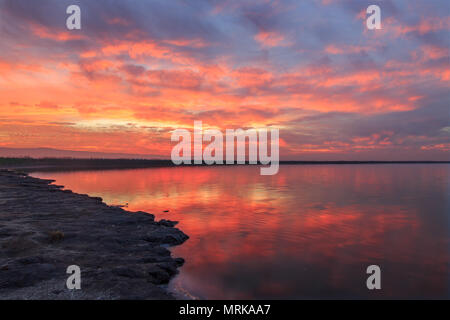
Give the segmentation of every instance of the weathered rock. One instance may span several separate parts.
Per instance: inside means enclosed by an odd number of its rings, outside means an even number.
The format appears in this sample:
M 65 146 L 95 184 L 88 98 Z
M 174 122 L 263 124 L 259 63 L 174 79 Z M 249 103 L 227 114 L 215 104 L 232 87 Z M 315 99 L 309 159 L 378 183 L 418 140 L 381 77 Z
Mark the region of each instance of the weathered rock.
M 30 257 L 26 257 L 18 259 L 17 258 L 17 262 L 21 263 L 22 264 L 28 265 L 29 264 L 39 263 L 43 263 L 44 259 L 40 256 L 28 256 Z
M 118 267 L 114 269 L 113 268 L 113 273 L 116 275 L 123 277 L 132 278 L 146 278 L 146 273 L 140 270 L 136 270 L 135 268 L 129 267 Z
M 168 283 L 171 277 L 171 275 L 169 272 L 162 268 L 156 265 L 152 265 L 148 270 L 148 274 L 153 277 L 153 281 L 152 282 L 159 284 L 164 284 Z
M 177 222 L 166 220 L 155 222 L 154 215 L 143 212 L 131 212 L 108 206 L 100 199 L 74 193 L 69 190 L 63 190 L 61 186 L 49 185 L 54 180 L 43 180 L 10 171 L 0 170 L 0 273 L 0 299 L 169 299 L 173 298 L 161 284 L 167 284 L 185 260 L 181 258 L 172 258 L 169 250 L 163 246 L 181 244 L 189 237 L 181 231 L 173 227 Z M 81 268 L 82 289 L 74 291 L 66 289 L 67 271 L 68 265 L 77 265 Z
M 183 258 L 179 257 L 177 258 L 174 259 L 174 260 L 178 267 L 182 267 L 180 266 L 184 265 L 185 261 Z
M 169 227 L 174 227 L 177 223 L 178 225 L 178 221 L 174 221 L 163 219 L 159 221 L 158 224 L 161 225 Z
M 174 261 L 168 261 L 170 262 L 165 262 L 159 263 L 156 265 L 170 274 L 168 275 L 172 275 L 171 276 L 176 274 L 177 272 L 177 268 L 178 266 L 176 262 Z
M 162 226 L 161 227 L 150 232 L 142 238 L 143 240 L 154 243 L 173 245 L 178 245 L 186 241 L 189 237 L 177 228 L 174 228 Z

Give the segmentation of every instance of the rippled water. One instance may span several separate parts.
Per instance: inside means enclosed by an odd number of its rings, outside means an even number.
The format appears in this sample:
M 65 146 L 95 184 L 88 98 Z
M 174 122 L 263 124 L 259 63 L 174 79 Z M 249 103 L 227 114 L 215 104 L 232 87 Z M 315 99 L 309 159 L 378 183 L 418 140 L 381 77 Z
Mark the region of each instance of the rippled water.
M 449 188 L 450 164 L 380 164 L 376 165 L 283 165 L 276 176 L 261 176 L 257 166 L 157 168 L 130 170 L 36 173 L 32 176 L 50 178 L 76 192 L 102 197 L 107 204 L 129 204 L 128 210 L 150 212 L 161 218 L 180 221 L 178 227 L 191 237 L 188 241 L 172 250 L 175 256 L 185 257 L 186 262 L 171 286 L 195 297 L 212 299 L 245 298 L 268 298 L 281 299 L 316 298 L 450 298 L 450 192 Z M 372 264 L 381 266 L 381 291 L 369 291 L 366 286 L 366 267 Z

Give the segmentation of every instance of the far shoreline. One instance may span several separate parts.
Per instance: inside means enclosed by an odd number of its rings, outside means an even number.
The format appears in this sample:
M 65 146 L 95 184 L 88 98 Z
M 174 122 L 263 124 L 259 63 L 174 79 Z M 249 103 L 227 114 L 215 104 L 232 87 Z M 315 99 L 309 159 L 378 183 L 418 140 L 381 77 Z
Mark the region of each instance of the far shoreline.
M 112 159 L 90 158 L 35 158 L 23 157 L 19 158 L 5 157 L 0 157 L 0 169 L 4 169 L 19 170 L 25 172 L 50 171 L 74 171 L 97 170 L 145 169 L 148 168 L 174 167 L 195 167 L 228 166 L 226 167 L 248 165 L 263 166 L 260 164 L 221 164 L 205 165 L 207 164 L 176 165 L 170 160 L 148 159 Z M 450 164 L 450 161 L 431 161 L 427 160 L 419 161 L 353 161 L 339 160 L 337 161 L 280 161 L 279 165 L 345 165 L 390 164 Z

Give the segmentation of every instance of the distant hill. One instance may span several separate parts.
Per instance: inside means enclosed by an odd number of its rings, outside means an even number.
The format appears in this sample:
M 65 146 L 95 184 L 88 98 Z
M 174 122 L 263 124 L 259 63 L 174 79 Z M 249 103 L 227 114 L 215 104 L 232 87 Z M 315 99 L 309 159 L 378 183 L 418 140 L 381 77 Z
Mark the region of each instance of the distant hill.
M 91 158 L 114 159 L 161 159 L 162 156 L 137 154 L 115 153 L 96 152 L 84 151 L 63 150 L 50 148 L 14 148 L 0 147 L 0 157 L 20 157 L 43 158 L 72 158 L 87 159 Z

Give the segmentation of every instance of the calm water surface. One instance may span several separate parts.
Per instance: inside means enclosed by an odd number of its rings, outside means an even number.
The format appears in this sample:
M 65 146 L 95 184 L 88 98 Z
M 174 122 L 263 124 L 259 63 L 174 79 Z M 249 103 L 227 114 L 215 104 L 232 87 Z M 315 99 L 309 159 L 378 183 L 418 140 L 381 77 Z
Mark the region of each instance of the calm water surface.
M 128 210 L 135 211 L 141 210 L 155 214 L 158 219 L 180 220 L 178 227 L 191 237 L 188 241 L 172 250 L 174 256 L 184 257 L 187 261 L 171 285 L 179 292 L 187 292 L 194 297 L 211 299 L 252 298 L 286 299 L 307 298 L 450 298 L 450 191 L 449 187 L 450 165 L 404 164 L 387 165 L 283 165 L 276 176 L 261 176 L 257 166 L 224 167 L 189 167 L 102 171 L 34 173 L 33 176 L 52 179 L 75 192 L 102 197 L 107 204 L 129 204 Z M 376 292 L 366 289 L 366 267 L 372 264 L 380 265 L 382 273 L 382 290 Z

